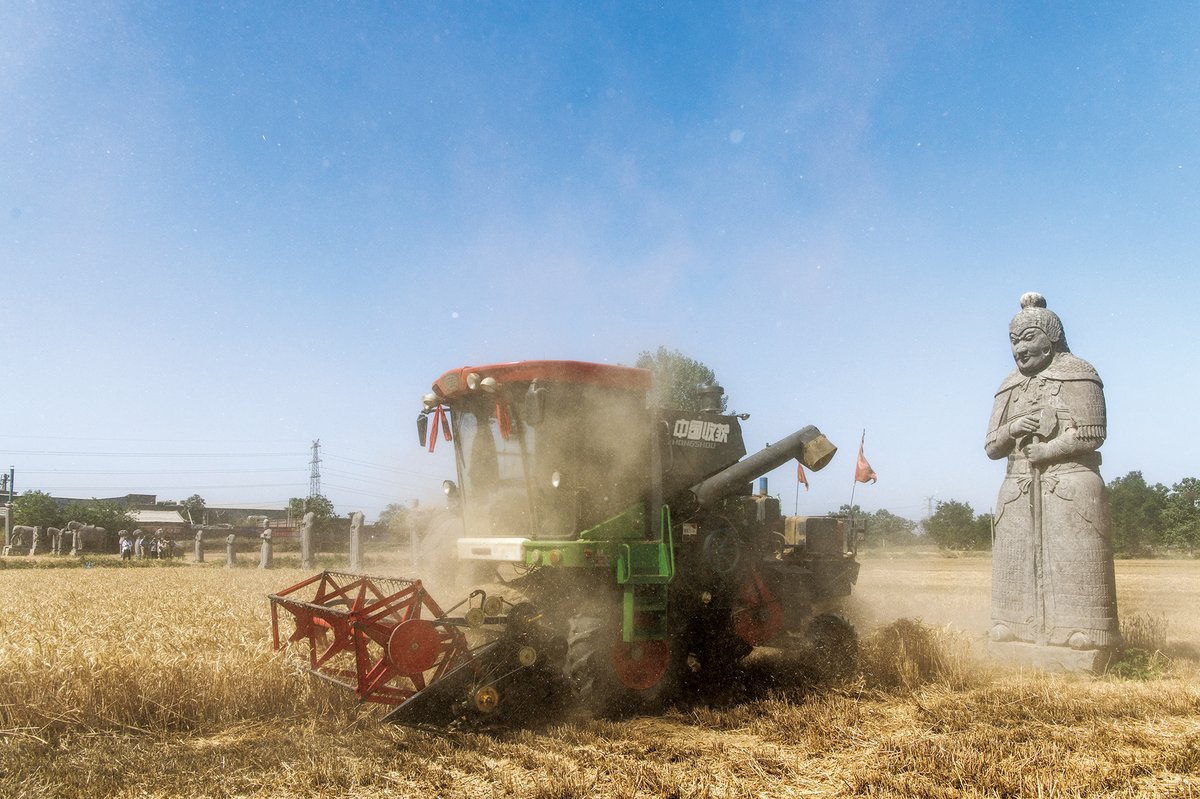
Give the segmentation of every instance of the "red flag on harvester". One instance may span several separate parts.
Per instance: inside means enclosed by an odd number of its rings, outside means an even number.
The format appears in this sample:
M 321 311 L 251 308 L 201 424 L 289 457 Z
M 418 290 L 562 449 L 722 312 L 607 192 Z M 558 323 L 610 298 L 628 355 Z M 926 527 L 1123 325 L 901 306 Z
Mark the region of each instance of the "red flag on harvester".
M 802 463 L 798 461 L 797 468 L 797 476 L 798 482 L 804 484 L 806 491 L 809 490 L 809 486 L 805 472 Z
M 865 443 L 865 431 L 864 431 L 859 450 L 856 467 L 855 478 L 856 482 L 860 482 L 865 483 L 869 482 L 873 483 L 877 481 L 877 477 L 876 473 L 864 456 L 863 448 Z

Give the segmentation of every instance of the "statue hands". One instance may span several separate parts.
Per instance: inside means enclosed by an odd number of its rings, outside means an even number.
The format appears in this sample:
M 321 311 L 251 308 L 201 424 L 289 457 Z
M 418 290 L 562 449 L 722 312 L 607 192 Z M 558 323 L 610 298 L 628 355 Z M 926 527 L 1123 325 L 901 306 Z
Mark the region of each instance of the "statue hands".
M 1008 424 L 1008 432 L 1011 438 L 1018 440 L 1025 438 L 1039 431 L 1039 417 L 1035 414 L 1029 414 L 1019 417 Z
M 1022 451 L 1032 464 L 1037 465 L 1042 465 L 1053 458 L 1049 443 L 1034 442 L 1023 447 Z

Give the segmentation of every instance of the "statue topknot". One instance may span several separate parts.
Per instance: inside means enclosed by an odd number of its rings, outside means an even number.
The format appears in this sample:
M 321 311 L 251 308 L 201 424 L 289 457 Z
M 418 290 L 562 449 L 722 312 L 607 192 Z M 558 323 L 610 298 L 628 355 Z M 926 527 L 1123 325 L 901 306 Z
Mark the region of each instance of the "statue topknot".
M 1032 307 L 1043 308 L 1047 308 L 1047 303 L 1044 296 L 1037 292 L 1027 292 L 1020 297 L 1020 307 L 1024 309 Z

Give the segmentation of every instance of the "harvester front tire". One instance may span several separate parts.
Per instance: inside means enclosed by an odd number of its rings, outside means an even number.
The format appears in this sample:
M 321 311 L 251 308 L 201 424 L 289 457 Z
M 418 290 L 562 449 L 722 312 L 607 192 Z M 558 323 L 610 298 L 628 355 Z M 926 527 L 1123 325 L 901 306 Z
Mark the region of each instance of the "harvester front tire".
M 642 690 L 632 689 L 623 684 L 618 677 L 613 662 L 612 648 L 618 637 L 617 627 L 602 616 L 580 614 L 571 618 L 569 622 L 564 672 L 578 706 L 598 717 L 616 717 L 654 709 L 660 702 L 670 681 L 670 667 L 655 686 Z

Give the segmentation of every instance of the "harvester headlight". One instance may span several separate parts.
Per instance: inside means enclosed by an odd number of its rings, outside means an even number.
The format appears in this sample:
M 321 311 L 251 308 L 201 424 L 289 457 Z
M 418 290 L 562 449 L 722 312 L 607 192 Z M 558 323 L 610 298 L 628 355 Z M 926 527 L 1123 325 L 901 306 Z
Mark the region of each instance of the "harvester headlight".
M 480 388 L 489 393 L 494 393 L 498 386 L 498 384 L 495 378 L 490 376 L 482 379 L 479 384 Z
M 561 486 L 562 482 L 562 476 L 560 472 L 556 470 L 551 475 L 550 480 L 550 484 L 553 488 L 557 489 Z
M 468 388 L 473 391 L 477 389 L 482 376 L 477 373 L 472 372 L 467 375 L 466 380 Z
M 444 480 L 442 486 L 443 493 L 448 497 L 452 498 L 457 496 L 458 492 L 457 486 L 453 480 Z

